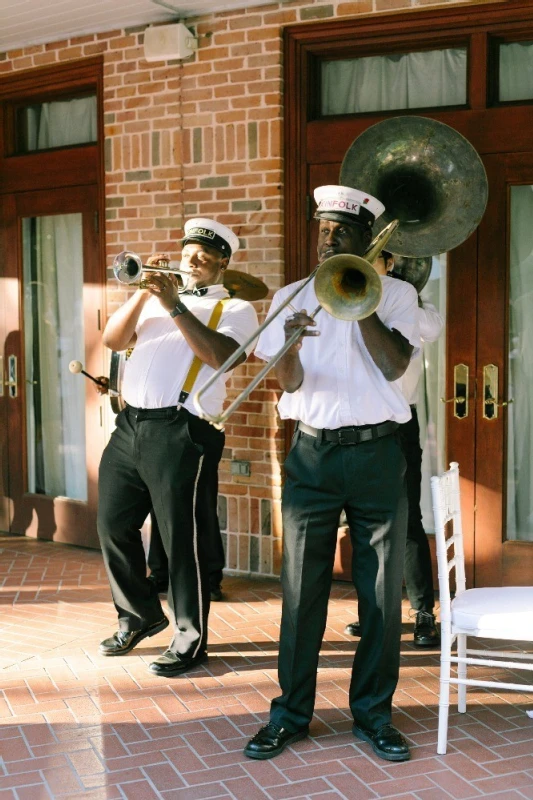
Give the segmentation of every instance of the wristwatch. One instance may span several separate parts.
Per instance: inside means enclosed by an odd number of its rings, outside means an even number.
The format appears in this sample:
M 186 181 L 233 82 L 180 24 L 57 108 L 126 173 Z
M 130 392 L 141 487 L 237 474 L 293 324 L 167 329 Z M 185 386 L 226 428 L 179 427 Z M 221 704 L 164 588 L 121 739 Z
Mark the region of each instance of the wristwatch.
M 188 307 L 179 300 L 178 301 L 174 309 L 170 312 L 169 311 L 170 315 L 171 318 L 175 318 L 177 316 L 182 314 L 188 310 Z

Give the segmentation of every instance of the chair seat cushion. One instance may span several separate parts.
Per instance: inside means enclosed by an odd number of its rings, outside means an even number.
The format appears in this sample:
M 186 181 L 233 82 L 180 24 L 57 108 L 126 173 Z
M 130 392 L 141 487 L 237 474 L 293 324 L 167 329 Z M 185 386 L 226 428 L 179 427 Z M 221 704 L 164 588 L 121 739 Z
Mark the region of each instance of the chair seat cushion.
M 533 641 L 533 587 L 497 587 L 472 589 L 460 593 L 452 602 L 452 629 L 460 629 L 473 635 L 484 636 L 491 638 L 514 639 L 525 641 Z

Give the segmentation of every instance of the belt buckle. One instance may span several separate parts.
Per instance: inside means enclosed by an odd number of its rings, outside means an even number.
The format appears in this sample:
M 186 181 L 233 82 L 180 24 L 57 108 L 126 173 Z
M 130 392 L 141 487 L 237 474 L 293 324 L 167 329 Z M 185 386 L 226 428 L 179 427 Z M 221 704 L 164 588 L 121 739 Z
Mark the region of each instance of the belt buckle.
M 357 430 L 352 429 L 346 430 L 338 430 L 338 441 L 339 445 L 343 446 L 354 445 L 358 444 Z

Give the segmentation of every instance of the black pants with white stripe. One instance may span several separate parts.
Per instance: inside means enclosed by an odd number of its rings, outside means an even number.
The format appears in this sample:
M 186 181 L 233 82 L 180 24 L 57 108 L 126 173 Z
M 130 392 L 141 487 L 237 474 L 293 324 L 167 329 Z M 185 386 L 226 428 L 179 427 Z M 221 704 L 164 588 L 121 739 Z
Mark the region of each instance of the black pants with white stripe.
M 146 576 L 146 562 L 140 530 L 151 507 L 154 511 L 169 563 L 170 580 L 168 598 L 175 629 L 170 649 L 179 654 L 192 657 L 206 648 L 209 595 L 206 547 L 197 530 L 194 511 L 198 482 L 204 455 L 221 457 L 224 436 L 208 423 L 182 409 L 137 410 L 128 407 L 117 416 L 116 428 L 102 456 L 99 475 L 98 531 L 121 631 L 138 630 L 159 620 L 163 613 L 156 589 Z
M 198 483 L 198 501 L 196 505 L 196 522 L 199 535 L 206 544 L 208 562 L 209 582 L 211 591 L 219 589 L 223 576 L 223 571 L 225 564 L 225 554 L 218 516 L 218 466 L 225 438 L 223 433 L 222 438 L 213 454 L 206 450 Z M 164 583 L 168 582 L 168 562 L 155 515 L 151 512 L 151 533 L 147 561 L 151 574 L 155 576 L 158 582 Z
M 398 681 L 400 652 L 402 583 L 407 517 L 405 462 L 397 433 L 355 445 L 344 445 L 320 440 L 297 430 L 285 466 L 286 476 L 282 501 L 283 527 L 283 555 L 282 578 L 283 601 L 278 668 L 281 695 L 272 701 L 271 720 L 293 732 L 309 725 L 314 711 L 319 653 L 326 626 L 339 517 L 343 507 L 346 512 L 353 549 L 352 573 L 360 608 L 361 636 L 353 664 L 349 698 L 350 708 L 355 721 L 365 728 L 374 730 L 391 721 L 392 697 Z M 334 659 L 334 651 L 326 654 Z

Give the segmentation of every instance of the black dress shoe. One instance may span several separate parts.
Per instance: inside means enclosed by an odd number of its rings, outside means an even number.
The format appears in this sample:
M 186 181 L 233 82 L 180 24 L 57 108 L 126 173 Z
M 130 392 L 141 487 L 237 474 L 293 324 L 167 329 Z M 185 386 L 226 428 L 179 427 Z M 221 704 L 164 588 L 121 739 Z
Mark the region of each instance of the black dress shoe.
M 148 575 L 148 580 L 155 585 L 158 594 L 167 594 L 169 585 L 169 578 L 160 578 L 153 574 Z
M 416 620 L 414 630 L 414 646 L 421 648 L 427 648 L 438 647 L 440 644 L 440 635 L 435 623 L 435 617 L 431 612 L 419 611 L 416 616 Z
M 405 739 L 399 731 L 391 724 L 387 724 L 383 725 L 374 732 L 363 728 L 355 723 L 352 729 L 355 736 L 371 744 L 372 748 L 377 755 L 386 760 L 391 761 L 406 761 L 410 759 L 410 754 L 408 745 Z
M 172 677 L 188 671 L 206 661 L 208 657 L 205 651 L 200 652 L 196 656 L 190 657 L 178 654 L 168 648 L 158 659 L 149 665 L 149 671 L 153 674 L 163 677 Z
M 128 631 L 117 631 L 112 637 L 102 641 L 99 647 L 99 651 L 101 655 L 110 656 L 114 656 L 126 654 L 134 648 L 142 639 L 152 636 L 165 629 L 169 625 L 169 621 L 165 616 L 160 620 L 147 627 L 140 630 Z
M 212 586 L 210 590 L 210 597 L 211 601 L 213 601 L 218 602 L 223 600 L 223 596 L 222 592 L 221 587 L 220 585 L 216 586 Z
M 244 750 L 244 754 L 251 758 L 265 760 L 279 755 L 288 745 L 308 737 L 308 728 L 302 729 L 296 732 L 292 732 L 271 722 L 265 726 L 249 741 Z
M 344 633 L 355 637 L 361 637 L 361 629 L 359 620 L 354 622 L 347 624 L 344 630 Z

